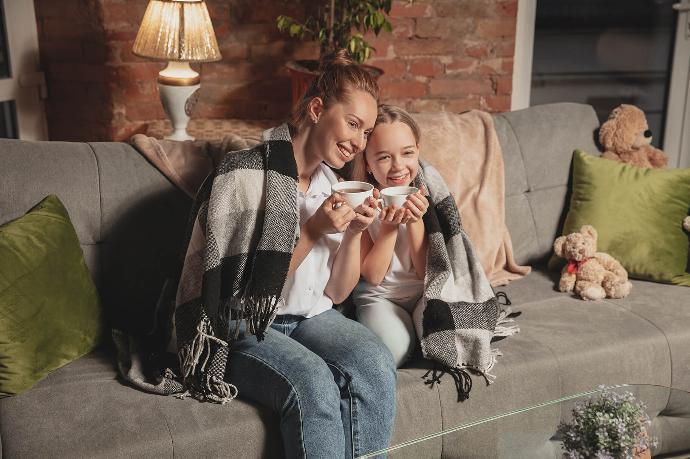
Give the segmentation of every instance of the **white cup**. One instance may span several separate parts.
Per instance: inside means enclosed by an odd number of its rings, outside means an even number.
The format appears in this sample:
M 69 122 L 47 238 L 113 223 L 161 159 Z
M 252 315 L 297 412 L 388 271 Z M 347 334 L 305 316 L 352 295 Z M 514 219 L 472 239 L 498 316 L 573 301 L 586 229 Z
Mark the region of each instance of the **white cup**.
M 398 186 L 394 187 L 388 187 L 381 190 L 380 195 L 384 205 L 389 208 L 394 205 L 398 208 L 402 207 L 406 201 L 409 195 L 419 192 L 419 188 L 408 186 Z
M 343 197 L 350 207 L 354 209 L 363 203 L 369 197 L 373 196 L 373 190 L 374 186 L 370 183 L 357 181 L 342 181 L 344 182 L 339 182 L 332 185 L 332 192 L 337 193 Z

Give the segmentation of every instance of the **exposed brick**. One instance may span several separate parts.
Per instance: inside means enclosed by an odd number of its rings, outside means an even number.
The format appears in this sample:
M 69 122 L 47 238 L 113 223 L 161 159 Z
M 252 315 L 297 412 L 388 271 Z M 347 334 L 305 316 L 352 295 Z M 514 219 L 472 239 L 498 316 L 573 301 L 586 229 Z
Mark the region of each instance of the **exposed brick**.
M 398 18 L 392 17 L 388 19 L 392 26 L 392 34 L 394 37 L 399 39 L 404 38 L 409 38 L 413 36 L 415 32 L 415 20 L 410 18 Z M 388 33 L 384 31 L 380 31 L 380 35 L 388 35 Z
M 74 40 L 67 41 L 53 41 L 44 43 L 41 47 L 42 61 L 51 60 L 54 62 L 78 62 L 83 58 L 81 42 Z
M 468 31 L 472 29 L 473 23 L 473 19 L 448 17 L 436 17 L 434 18 L 423 18 L 416 20 L 415 35 L 422 38 L 437 37 L 443 38 L 447 40 L 456 40 L 466 35 Z
M 118 23 L 127 24 L 132 24 L 138 27 L 142 20 L 146 9 L 146 5 L 136 6 L 129 4 L 124 4 L 110 3 L 107 8 L 102 8 L 104 24 L 111 26 Z
M 500 77 L 496 78 L 496 91 L 497 95 L 510 95 L 512 92 L 512 75 L 508 76 Z
M 49 77 L 55 81 L 99 82 L 103 82 L 107 81 L 107 71 L 103 66 L 94 64 L 61 63 L 56 62 L 54 63 L 49 63 L 47 67 L 47 73 Z
M 127 118 L 134 120 L 149 120 L 162 119 L 165 115 L 161 104 L 153 104 L 147 101 L 142 102 L 136 101 L 132 101 L 127 104 L 126 109 Z
M 506 73 L 503 67 L 504 59 L 500 58 L 494 59 L 488 59 L 482 62 L 478 69 L 478 72 L 483 75 L 493 75 L 502 74 Z
M 250 52 L 252 59 L 273 58 L 278 58 L 286 55 L 293 48 L 286 41 L 276 41 L 276 42 L 261 44 L 250 44 Z
M 429 4 L 419 1 L 412 3 L 399 0 L 393 3 L 390 13 L 390 17 L 405 17 L 418 18 L 430 16 L 432 10 Z
M 429 39 L 412 39 L 399 41 L 395 42 L 394 47 L 395 54 L 399 56 L 415 56 L 453 54 L 459 45 L 454 40 L 450 39 L 431 38 Z
M 394 79 L 398 79 L 406 74 L 407 70 L 407 61 L 400 59 L 373 59 L 366 62 L 369 64 L 379 68 L 383 70 L 385 77 Z
M 467 98 L 460 98 L 450 99 L 445 102 L 444 107 L 445 110 L 450 112 L 457 113 L 461 113 L 469 110 L 482 108 L 481 105 L 481 99 L 478 97 L 471 97 Z
M 71 41 L 95 39 L 101 32 L 87 23 L 82 23 L 60 19 L 55 19 L 49 18 L 41 20 L 41 26 L 43 35 L 51 40 L 67 40 Z
M 515 50 L 515 41 L 511 39 L 512 40 L 505 40 L 498 43 L 494 46 L 494 55 L 497 57 L 513 57 Z
M 465 73 L 474 71 L 476 69 L 478 61 L 476 59 L 462 58 L 455 58 L 446 65 L 446 72 L 450 74 L 459 73 Z
M 484 98 L 486 103 L 486 107 L 489 111 L 496 112 L 502 112 L 509 111 L 511 106 L 511 97 L 507 95 L 502 95 L 498 96 L 487 96 Z
M 467 56 L 480 59 L 489 56 L 490 50 L 490 46 L 486 43 L 470 43 L 465 45 L 464 50 L 464 54 Z
M 454 97 L 476 95 L 491 94 L 493 89 L 490 80 L 486 79 L 436 79 L 429 82 L 430 96 L 449 96 Z
M 443 106 L 441 101 L 432 99 L 414 99 L 409 102 L 409 110 L 412 112 L 431 112 L 438 111 L 442 110 Z
M 87 42 L 81 44 L 82 51 L 84 62 L 97 64 L 106 62 L 108 58 L 109 52 L 108 48 L 102 43 Z
M 219 49 L 221 53 L 223 61 L 227 62 L 231 60 L 243 60 L 248 58 L 249 54 L 249 45 L 245 43 L 233 42 L 228 41 L 223 43 L 219 43 Z
M 479 37 L 492 38 L 499 38 L 514 37 L 516 24 L 515 18 L 504 18 L 500 19 L 482 19 L 477 21 L 477 34 Z
M 124 140 L 151 120 L 165 118 L 158 96 L 156 77 L 165 64 L 134 56 L 130 49 L 149 0 L 35 0 L 42 66 L 46 69 L 49 96 L 45 106 L 51 135 L 67 140 Z M 369 63 L 386 71 L 379 83 L 382 89 L 382 100 L 416 111 L 462 111 L 472 108 L 500 111 L 509 108 L 512 80 L 516 0 L 415 0 L 409 7 L 406 0 L 395 0 L 390 20 L 394 33 L 368 34 L 366 38 L 377 49 Z M 202 75 L 202 90 L 193 117 L 220 118 L 284 118 L 290 111 L 290 82 L 284 63 L 290 59 L 311 59 L 319 57 L 318 44 L 310 40 L 294 40 L 276 30 L 275 19 L 278 13 L 304 19 L 305 3 L 279 0 L 206 0 L 223 58 L 220 62 L 193 65 Z
M 499 2 L 496 6 L 496 11 L 499 16 L 516 17 L 517 15 L 518 4 L 517 0 L 510 0 L 506 1 Z
M 410 74 L 414 76 L 419 76 L 434 77 L 443 74 L 443 66 L 439 59 L 429 58 L 421 58 L 410 61 L 409 70 Z
M 388 81 L 381 89 L 381 98 L 411 98 L 424 96 L 427 92 L 427 88 L 425 84 L 417 81 L 407 80 L 400 81 Z

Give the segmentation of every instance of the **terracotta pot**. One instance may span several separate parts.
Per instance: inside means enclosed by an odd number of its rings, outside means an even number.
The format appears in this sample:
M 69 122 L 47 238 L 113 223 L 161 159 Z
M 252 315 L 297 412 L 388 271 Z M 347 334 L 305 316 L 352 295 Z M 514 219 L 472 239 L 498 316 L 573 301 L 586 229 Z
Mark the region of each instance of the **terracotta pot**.
M 286 66 L 291 76 L 292 106 L 296 106 L 302 96 L 306 91 L 311 83 L 318 74 L 318 61 L 314 60 L 301 60 L 297 61 L 289 61 Z M 362 65 L 377 81 L 384 72 L 382 69 L 364 64 Z

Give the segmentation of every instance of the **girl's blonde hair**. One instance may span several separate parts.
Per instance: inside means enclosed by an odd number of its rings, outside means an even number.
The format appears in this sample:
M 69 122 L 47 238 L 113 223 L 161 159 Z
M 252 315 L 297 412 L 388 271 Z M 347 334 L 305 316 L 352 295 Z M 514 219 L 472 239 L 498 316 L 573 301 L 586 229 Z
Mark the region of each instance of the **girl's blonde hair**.
M 421 139 L 421 132 L 417 123 L 407 111 L 397 106 L 382 104 L 378 108 L 378 113 L 374 129 L 370 135 L 370 138 L 374 133 L 377 126 L 384 123 L 388 124 L 396 122 L 400 122 L 406 124 L 411 130 L 418 146 Z M 367 173 L 366 160 L 366 149 L 362 154 L 356 155 L 352 162 L 351 179 L 358 181 L 366 181 L 376 186 L 376 181 L 372 175 Z
M 320 73 L 312 82 L 293 110 L 291 118 L 292 128 L 299 129 L 308 117 L 309 104 L 316 96 L 323 100 L 324 108 L 329 108 L 332 104 L 346 100 L 350 92 L 354 90 L 359 90 L 369 93 L 378 103 L 379 91 L 378 85 L 371 74 L 353 60 L 346 49 L 341 49 L 324 57 L 320 64 Z

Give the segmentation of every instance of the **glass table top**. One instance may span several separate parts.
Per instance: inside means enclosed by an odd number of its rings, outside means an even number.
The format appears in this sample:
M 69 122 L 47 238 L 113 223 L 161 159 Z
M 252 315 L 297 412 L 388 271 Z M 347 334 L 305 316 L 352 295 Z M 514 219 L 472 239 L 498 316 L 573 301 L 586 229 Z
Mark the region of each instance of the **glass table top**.
M 433 440 L 443 437 L 444 451 L 449 443 L 454 450 L 461 452 L 468 457 L 490 457 L 511 459 L 525 457 L 535 458 L 535 451 L 539 451 L 538 457 L 563 457 L 562 436 L 558 432 L 559 422 L 570 422 L 572 418 L 572 410 L 578 404 L 592 398 L 596 399 L 606 390 L 618 394 L 629 393 L 642 403 L 648 416 L 652 420 L 662 413 L 682 418 L 690 418 L 690 392 L 658 385 L 636 384 L 623 384 L 610 386 L 601 386 L 595 389 L 569 395 L 467 422 L 445 428 L 437 432 L 394 444 L 386 449 L 359 456 L 362 459 L 387 454 L 389 458 L 402 457 L 417 457 L 411 450 L 424 451 L 425 447 L 432 448 Z M 477 438 L 480 431 L 484 443 L 493 439 L 494 443 L 481 452 L 477 448 Z M 654 423 L 648 430 L 654 439 Z M 468 445 L 467 450 L 463 452 L 463 445 Z

